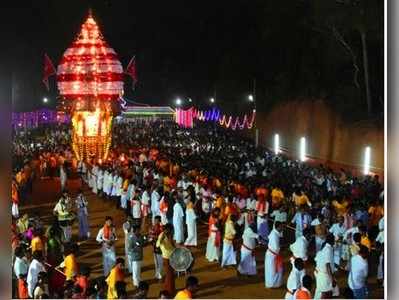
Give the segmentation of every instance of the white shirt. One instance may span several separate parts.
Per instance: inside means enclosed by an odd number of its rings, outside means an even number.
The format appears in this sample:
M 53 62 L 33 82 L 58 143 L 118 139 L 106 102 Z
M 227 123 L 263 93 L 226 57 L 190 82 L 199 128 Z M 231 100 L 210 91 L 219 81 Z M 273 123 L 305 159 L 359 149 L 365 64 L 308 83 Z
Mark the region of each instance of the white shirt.
M 22 275 L 27 275 L 28 271 L 28 263 L 26 259 L 24 258 L 22 258 L 16 257 L 14 264 L 14 272 L 17 278 L 21 277 L 19 276 Z
M 142 195 L 141 200 L 142 205 L 150 205 L 150 197 L 149 193 L 145 190 Z
M 329 232 L 333 234 L 336 240 L 341 237 L 343 237 L 343 236 L 345 232 L 345 228 L 343 224 L 341 225 L 338 223 L 334 223 L 336 224 L 333 224 L 329 231 Z
M 287 213 L 285 212 L 281 212 L 278 210 L 274 210 L 270 216 L 275 219 L 274 220 L 274 221 L 285 222 L 287 221 Z
M 332 246 L 330 244 L 326 244 L 323 249 L 318 252 L 317 253 L 315 259 L 316 265 L 316 269 L 320 272 L 328 273 L 327 272 L 327 264 L 329 263 L 332 271 L 334 267 L 333 250 Z
M 251 198 L 247 198 L 246 208 L 249 210 L 256 210 L 256 199 Z
M 350 270 L 351 269 L 348 276 L 348 284 L 349 286 L 352 290 L 357 289 L 363 288 L 365 285 L 366 280 L 368 275 L 368 263 L 366 259 L 363 259 L 360 255 L 356 255 L 351 258 Z
M 303 236 L 299 236 L 294 243 L 290 245 L 290 249 L 294 257 L 304 259 L 302 260 L 306 261 L 308 257 L 307 256 L 308 243 L 307 239 Z
M 280 251 L 280 240 L 281 234 L 275 229 L 273 229 L 270 233 L 268 237 L 269 238 L 268 245 L 268 249 L 269 249 L 275 253 L 278 254 Z
M 356 226 L 357 227 L 353 227 L 345 231 L 344 236 L 343 234 L 343 238 L 344 240 L 349 242 L 349 235 L 351 235 L 351 239 L 352 241 L 353 237 L 354 234 L 359 232 L 359 228 Z
M 184 212 L 180 203 L 176 202 L 173 207 L 173 222 L 178 222 L 182 221 L 184 216 Z
M 35 259 L 33 259 L 29 267 L 27 278 L 28 288 L 28 292 L 30 297 L 33 298 L 33 293 L 38 279 L 38 275 L 40 272 L 44 272 L 46 271 L 42 263 Z
M 302 284 L 302 279 L 306 273 L 304 269 L 300 271 L 295 268 L 295 266 L 294 265 L 288 277 L 287 282 L 287 289 L 288 289 L 292 292 L 300 288 Z
M 242 236 L 243 240 L 243 244 L 247 247 L 251 249 L 254 249 L 256 245 L 256 239 L 260 238 L 258 234 L 253 232 L 253 230 L 249 227 L 247 227 L 244 231 Z
M 134 198 L 131 201 L 131 209 L 133 218 L 141 218 L 141 204 L 139 200 Z
M 158 215 L 160 214 L 159 208 L 160 204 L 160 197 L 159 193 L 155 190 L 151 193 L 151 210 L 153 214 Z

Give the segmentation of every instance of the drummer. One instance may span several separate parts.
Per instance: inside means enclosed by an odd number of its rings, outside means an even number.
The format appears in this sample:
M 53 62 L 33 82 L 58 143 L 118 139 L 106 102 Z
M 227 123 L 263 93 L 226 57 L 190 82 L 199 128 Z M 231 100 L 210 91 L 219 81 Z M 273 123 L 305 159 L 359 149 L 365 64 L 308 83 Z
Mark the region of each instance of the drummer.
M 112 217 L 108 216 L 105 219 L 105 223 L 103 227 L 99 231 L 96 240 L 97 242 L 102 244 L 103 264 L 104 272 L 104 276 L 108 276 L 113 266 L 115 265 L 116 259 L 115 247 L 114 244 L 117 239 L 115 228 L 113 225 L 113 221 Z
M 68 243 L 66 242 L 70 242 L 72 235 L 72 224 L 71 219 L 72 215 L 70 212 L 70 200 L 67 191 L 63 191 L 62 195 L 55 207 L 54 206 L 53 213 L 58 217 L 58 221 L 63 231 L 63 242 Z

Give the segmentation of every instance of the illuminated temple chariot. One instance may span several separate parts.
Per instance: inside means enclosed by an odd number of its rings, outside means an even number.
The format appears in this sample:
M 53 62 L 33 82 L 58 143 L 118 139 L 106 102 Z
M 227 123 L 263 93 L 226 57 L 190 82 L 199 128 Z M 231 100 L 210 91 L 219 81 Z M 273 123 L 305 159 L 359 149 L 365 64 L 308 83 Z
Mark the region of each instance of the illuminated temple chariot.
M 65 51 L 57 68 L 57 83 L 61 98 L 61 108 L 70 113 L 73 127 L 72 142 L 72 148 L 78 160 L 87 158 L 106 159 L 112 140 L 111 133 L 112 121 L 118 110 L 118 100 L 123 94 L 123 68 L 115 52 L 104 39 L 90 12 L 87 19 L 82 25 L 80 33 L 70 47 Z

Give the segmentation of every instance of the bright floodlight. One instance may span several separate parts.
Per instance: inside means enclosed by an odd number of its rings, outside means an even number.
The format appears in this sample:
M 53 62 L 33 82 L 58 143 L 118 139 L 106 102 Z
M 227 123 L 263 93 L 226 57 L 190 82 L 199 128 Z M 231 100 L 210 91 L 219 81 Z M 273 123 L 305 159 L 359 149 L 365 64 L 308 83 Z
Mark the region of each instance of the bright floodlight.
M 254 98 L 252 94 L 251 93 L 248 97 L 248 100 L 251 102 L 255 101 L 254 100 Z
M 182 100 L 179 98 L 177 98 L 176 101 L 176 105 L 180 106 L 182 104 Z
M 191 97 L 190 99 L 189 97 L 188 100 L 191 104 L 192 100 Z
M 280 149 L 279 140 L 279 134 L 275 134 L 274 139 L 274 151 L 277 156 L 279 153 L 279 147 Z
M 371 150 L 369 146 L 368 145 L 365 149 L 364 160 L 364 174 L 367 175 L 369 174 L 370 170 L 370 158 Z
M 214 98 L 210 98 L 210 102 L 213 103 L 215 102 L 215 99 Z
M 45 103 L 49 102 L 48 101 L 48 100 L 45 96 L 43 99 L 44 104 Z
M 302 162 L 306 160 L 306 141 L 305 137 L 301 137 L 300 142 L 300 159 Z

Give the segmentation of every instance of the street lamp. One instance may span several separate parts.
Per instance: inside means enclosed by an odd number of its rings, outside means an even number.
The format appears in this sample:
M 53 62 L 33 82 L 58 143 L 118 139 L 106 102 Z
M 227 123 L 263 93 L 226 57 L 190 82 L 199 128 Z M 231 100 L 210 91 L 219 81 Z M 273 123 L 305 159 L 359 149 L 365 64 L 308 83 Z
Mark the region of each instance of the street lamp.
M 191 104 L 192 100 L 191 97 L 190 99 L 189 97 L 188 100 Z
M 43 99 L 43 103 L 48 103 L 48 98 L 44 97 Z
M 252 94 L 251 93 L 248 97 L 248 100 L 251 102 L 255 101 L 254 100 L 254 98 Z
M 182 104 L 182 100 L 179 98 L 177 98 L 175 102 L 177 106 L 180 106 Z
M 212 98 L 210 98 L 210 102 L 213 103 L 215 102 L 215 100 L 212 96 Z

